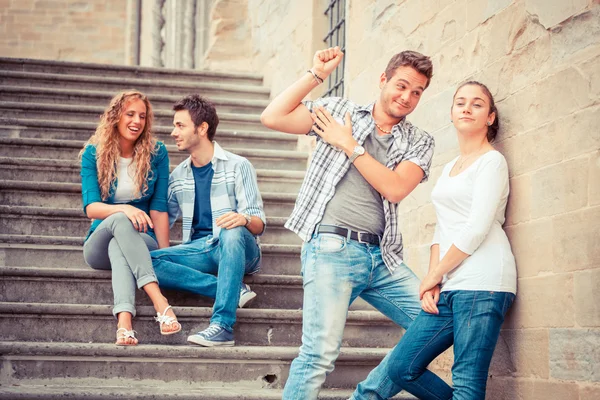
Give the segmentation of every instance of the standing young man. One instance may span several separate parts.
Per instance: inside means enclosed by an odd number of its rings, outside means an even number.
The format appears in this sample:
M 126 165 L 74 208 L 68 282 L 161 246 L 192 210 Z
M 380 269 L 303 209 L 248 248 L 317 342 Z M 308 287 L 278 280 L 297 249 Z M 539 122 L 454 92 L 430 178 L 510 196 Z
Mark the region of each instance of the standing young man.
M 289 133 L 317 135 L 317 145 L 293 212 L 285 226 L 303 238 L 302 265 L 304 289 L 302 345 L 298 357 L 293 361 L 283 395 L 284 400 L 315 400 L 326 375 L 332 371 L 339 352 L 349 305 L 359 296 L 406 329 L 420 310 L 418 287 L 420 281 L 403 262 L 402 253 L 403 247 L 395 204 L 401 201 L 420 183 L 427 179 L 434 148 L 433 138 L 407 121 L 405 117 L 415 109 L 432 76 L 431 59 L 416 52 L 406 51 L 393 56 L 379 80 L 380 97 L 368 106 L 359 106 L 344 98 L 326 98 L 302 102 L 304 97 L 331 74 L 344 56 L 337 47 L 318 51 L 314 56 L 312 68 L 297 81 L 275 98 L 262 114 L 261 121 L 269 128 Z M 354 398 L 388 398 L 400 389 L 386 375 L 386 358 L 357 389 Z
M 175 139 L 178 149 L 191 155 L 172 172 L 169 179 L 168 208 L 170 226 L 182 214 L 183 244 L 151 252 L 154 268 L 161 287 L 188 291 L 215 299 L 210 326 L 203 331 L 188 337 L 189 342 L 204 346 L 234 346 L 233 330 L 238 306 L 243 307 L 257 295 L 242 281 L 244 274 L 253 274 L 259 270 L 261 254 L 256 236 L 264 232 L 265 220 L 262 200 L 258 188 L 255 170 L 247 159 L 224 150 L 213 140 L 219 121 L 214 105 L 198 95 L 189 95 L 172 106 L 175 112 L 171 136 Z

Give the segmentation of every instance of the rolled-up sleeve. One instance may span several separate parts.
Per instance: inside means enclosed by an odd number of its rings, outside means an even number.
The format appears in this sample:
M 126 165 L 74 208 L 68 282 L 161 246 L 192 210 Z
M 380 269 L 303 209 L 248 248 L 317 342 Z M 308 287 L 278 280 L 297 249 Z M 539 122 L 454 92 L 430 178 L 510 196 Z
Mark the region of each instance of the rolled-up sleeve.
M 165 146 L 162 142 L 157 143 L 158 150 L 153 163 L 154 172 L 157 176 L 153 194 L 150 201 L 150 205 L 149 209 L 161 212 L 168 212 L 167 200 L 169 180 L 169 161 L 168 152 Z
M 266 226 L 266 219 L 264 211 L 262 198 L 258 188 L 256 172 L 254 168 L 249 161 L 245 160 L 236 165 L 235 184 L 235 193 L 237 202 L 238 212 L 241 213 L 246 213 L 260 218 Z
M 331 116 L 337 117 L 338 122 L 343 123 L 343 118 L 340 122 L 339 112 L 338 108 L 342 108 L 340 106 L 344 104 L 340 98 L 332 97 L 327 97 L 325 98 L 319 98 L 313 101 L 307 100 L 302 102 L 307 108 L 311 113 L 317 107 L 323 107 L 333 115 Z M 312 136 L 316 136 L 320 141 L 320 137 L 315 131 L 311 129 L 306 135 Z
M 86 208 L 89 204 L 102 201 L 98 180 L 96 158 L 96 148 L 92 145 L 87 145 L 82 156 L 81 163 L 81 169 L 80 173 L 81 177 L 83 210 L 86 211 Z
M 433 137 L 425 132 L 421 132 L 420 136 L 417 139 L 410 147 L 404 156 L 402 161 L 409 161 L 417 165 L 422 169 L 424 174 L 421 183 L 428 180 L 434 151 L 435 142 Z

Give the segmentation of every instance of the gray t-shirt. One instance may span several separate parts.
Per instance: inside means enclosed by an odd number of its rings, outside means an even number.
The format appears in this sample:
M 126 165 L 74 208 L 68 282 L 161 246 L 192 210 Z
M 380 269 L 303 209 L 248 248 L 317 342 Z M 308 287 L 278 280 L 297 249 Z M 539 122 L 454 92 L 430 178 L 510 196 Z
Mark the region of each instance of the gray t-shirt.
M 336 187 L 334 196 L 327 204 L 324 215 L 320 223 L 324 225 L 334 225 L 348 228 L 356 231 L 372 233 L 382 236 L 385 228 L 385 218 L 382 197 L 365 179 L 353 164 Z M 388 162 L 387 152 L 393 141 L 392 134 L 379 135 L 374 131 L 366 137 L 363 146 L 368 154 L 384 165 Z

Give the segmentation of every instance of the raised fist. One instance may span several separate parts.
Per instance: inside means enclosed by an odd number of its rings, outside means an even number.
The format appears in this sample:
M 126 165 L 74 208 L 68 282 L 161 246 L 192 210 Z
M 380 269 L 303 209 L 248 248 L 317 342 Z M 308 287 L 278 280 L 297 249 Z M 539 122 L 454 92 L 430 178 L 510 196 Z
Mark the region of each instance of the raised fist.
M 322 50 L 316 52 L 313 58 L 313 65 L 312 70 L 322 79 L 326 79 L 340 63 L 344 55 L 338 46 Z

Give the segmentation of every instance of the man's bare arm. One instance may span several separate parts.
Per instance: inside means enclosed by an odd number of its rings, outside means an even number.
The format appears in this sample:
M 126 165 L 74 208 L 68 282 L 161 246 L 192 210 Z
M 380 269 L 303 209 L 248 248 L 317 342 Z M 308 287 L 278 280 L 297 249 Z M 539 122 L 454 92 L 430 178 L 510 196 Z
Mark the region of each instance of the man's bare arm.
M 311 129 L 313 122 L 309 111 L 301 102 L 319 83 L 318 79 L 314 77 L 312 73 L 307 71 L 302 77 L 273 99 L 261 115 L 261 122 L 267 127 L 271 129 L 283 132 L 297 134 L 307 134 Z M 319 79 L 325 80 L 340 63 L 343 55 L 339 47 L 335 47 L 315 52 L 313 59 L 313 63 L 312 70 Z

